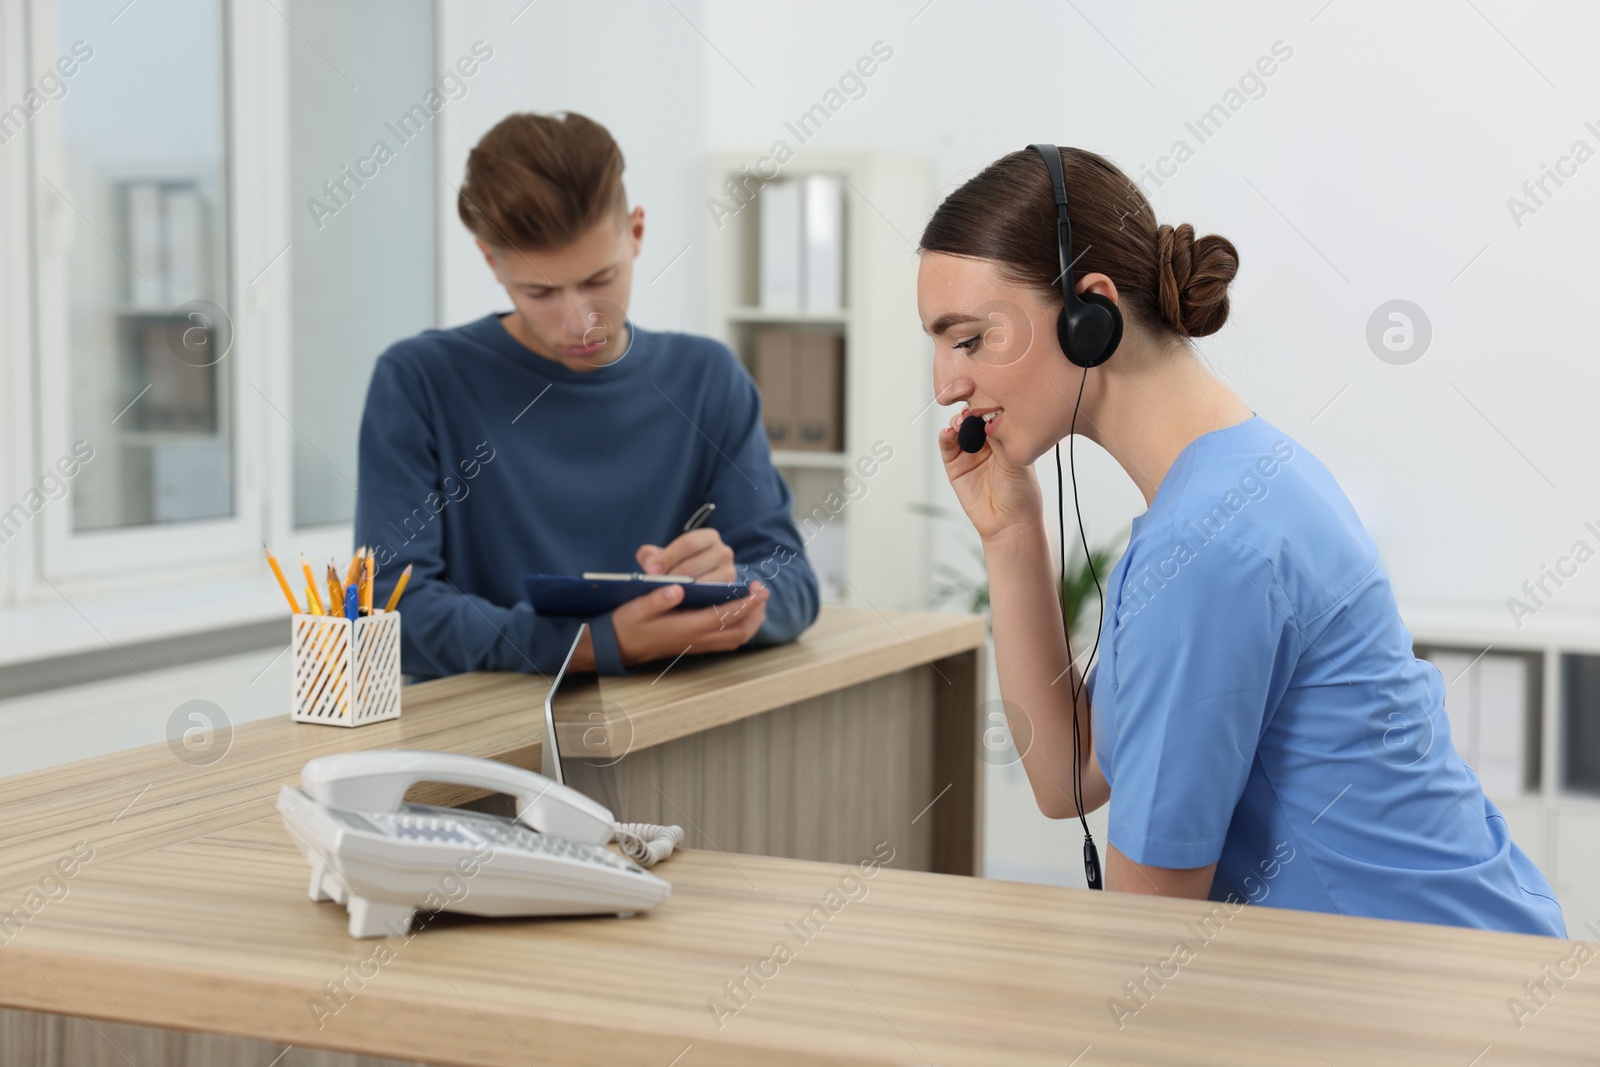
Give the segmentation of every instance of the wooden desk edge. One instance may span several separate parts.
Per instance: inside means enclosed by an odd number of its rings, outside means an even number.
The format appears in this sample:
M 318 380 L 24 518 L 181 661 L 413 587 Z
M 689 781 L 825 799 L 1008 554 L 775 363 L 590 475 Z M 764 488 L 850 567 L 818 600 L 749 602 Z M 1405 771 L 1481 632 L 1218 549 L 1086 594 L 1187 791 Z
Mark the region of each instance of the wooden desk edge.
M 582 752 L 584 758 L 619 759 L 631 750 L 656 746 L 699 732 L 921 666 L 930 666 L 948 682 L 939 664 L 985 647 L 987 628 L 981 616 L 915 612 L 914 618 L 949 622 L 935 629 L 825 656 L 818 662 L 790 663 L 764 675 L 754 673 L 764 650 L 735 653 L 713 665 L 735 664 L 739 677 L 693 695 L 630 711 L 608 699 L 603 711 L 603 743 L 593 740 L 594 721 L 558 717 L 564 753 Z M 542 706 L 547 686 L 524 675 L 479 672 L 412 686 L 413 699 L 428 699 L 434 692 L 415 692 L 450 682 L 452 690 L 463 686 L 465 679 L 493 679 L 509 688 L 517 684 L 510 679 L 527 678 L 529 708 Z M 607 679 L 614 694 L 625 699 L 643 675 Z M 792 657 L 792 646 L 805 644 L 805 634 L 792 643 L 773 647 Z M 718 699 L 713 705 L 704 698 L 713 692 Z M 974 696 L 981 695 L 981 676 Z

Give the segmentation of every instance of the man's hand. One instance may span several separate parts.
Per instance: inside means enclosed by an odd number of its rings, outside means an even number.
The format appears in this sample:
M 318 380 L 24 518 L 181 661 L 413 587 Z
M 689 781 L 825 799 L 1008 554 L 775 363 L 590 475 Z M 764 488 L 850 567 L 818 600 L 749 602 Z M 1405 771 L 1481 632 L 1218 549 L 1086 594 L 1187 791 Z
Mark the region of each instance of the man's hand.
M 763 621 L 770 590 L 758 580 L 749 582 L 750 595 L 720 605 L 681 611 L 672 610 L 683 600 L 683 586 L 671 584 L 631 600 L 612 611 L 611 617 L 622 662 L 627 666 L 662 658 L 676 657 L 686 652 L 702 653 L 734 650 L 751 640 Z M 674 541 L 674 546 L 698 534 L 716 532 L 697 530 Z M 722 547 L 718 537 L 715 545 Z
M 737 580 L 733 550 L 723 542 L 717 530 L 703 527 L 678 536 L 668 546 L 642 545 L 635 554 L 643 573 L 684 575 L 701 581 L 732 582 Z

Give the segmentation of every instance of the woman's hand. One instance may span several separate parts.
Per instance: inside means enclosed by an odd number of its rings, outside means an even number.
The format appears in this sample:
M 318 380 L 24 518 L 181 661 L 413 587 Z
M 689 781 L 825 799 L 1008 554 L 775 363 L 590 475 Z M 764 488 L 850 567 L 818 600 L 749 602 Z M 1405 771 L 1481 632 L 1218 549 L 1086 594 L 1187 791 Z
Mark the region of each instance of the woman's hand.
M 965 453 L 958 444 L 958 427 L 969 411 L 964 407 L 940 433 L 938 440 L 945 472 L 966 514 L 985 543 L 1017 527 L 1036 525 L 1042 521 L 1042 497 L 1037 480 L 1031 468 L 1011 465 L 995 451 L 987 440 L 977 453 Z

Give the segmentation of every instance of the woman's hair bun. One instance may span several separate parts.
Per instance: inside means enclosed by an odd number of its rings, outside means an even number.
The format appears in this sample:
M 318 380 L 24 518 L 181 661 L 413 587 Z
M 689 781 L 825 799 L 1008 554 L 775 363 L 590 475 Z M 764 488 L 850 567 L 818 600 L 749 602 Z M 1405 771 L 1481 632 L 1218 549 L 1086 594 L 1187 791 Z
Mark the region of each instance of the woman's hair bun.
M 1182 335 L 1195 337 L 1213 334 L 1225 324 L 1229 310 L 1228 286 L 1238 272 L 1238 257 L 1236 247 L 1226 238 L 1213 234 L 1196 239 L 1192 224 L 1183 223 L 1176 227 L 1162 224 L 1157 227 L 1159 309 L 1163 320 Z

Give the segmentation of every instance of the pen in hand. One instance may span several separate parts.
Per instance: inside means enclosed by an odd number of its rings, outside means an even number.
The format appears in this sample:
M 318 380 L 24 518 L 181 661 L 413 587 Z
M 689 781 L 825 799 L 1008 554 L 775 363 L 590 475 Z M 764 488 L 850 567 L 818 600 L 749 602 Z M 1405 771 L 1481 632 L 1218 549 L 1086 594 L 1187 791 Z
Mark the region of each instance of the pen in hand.
M 692 515 L 682 528 L 681 533 L 687 533 L 706 523 L 716 506 L 713 502 L 706 502 Z
M 703 525 L 714 511 L 716 504 L 707 501 L 699 507 L 684 524 L 679 534 L 680 538 Z M 645 571 L 638 577 L 656 577 L 664 569 L 661 562 L 665 550 L 653 545 L 640 549 L 642 554 L 647 548 L 652 558 L 647 561 L 641 561 Z

